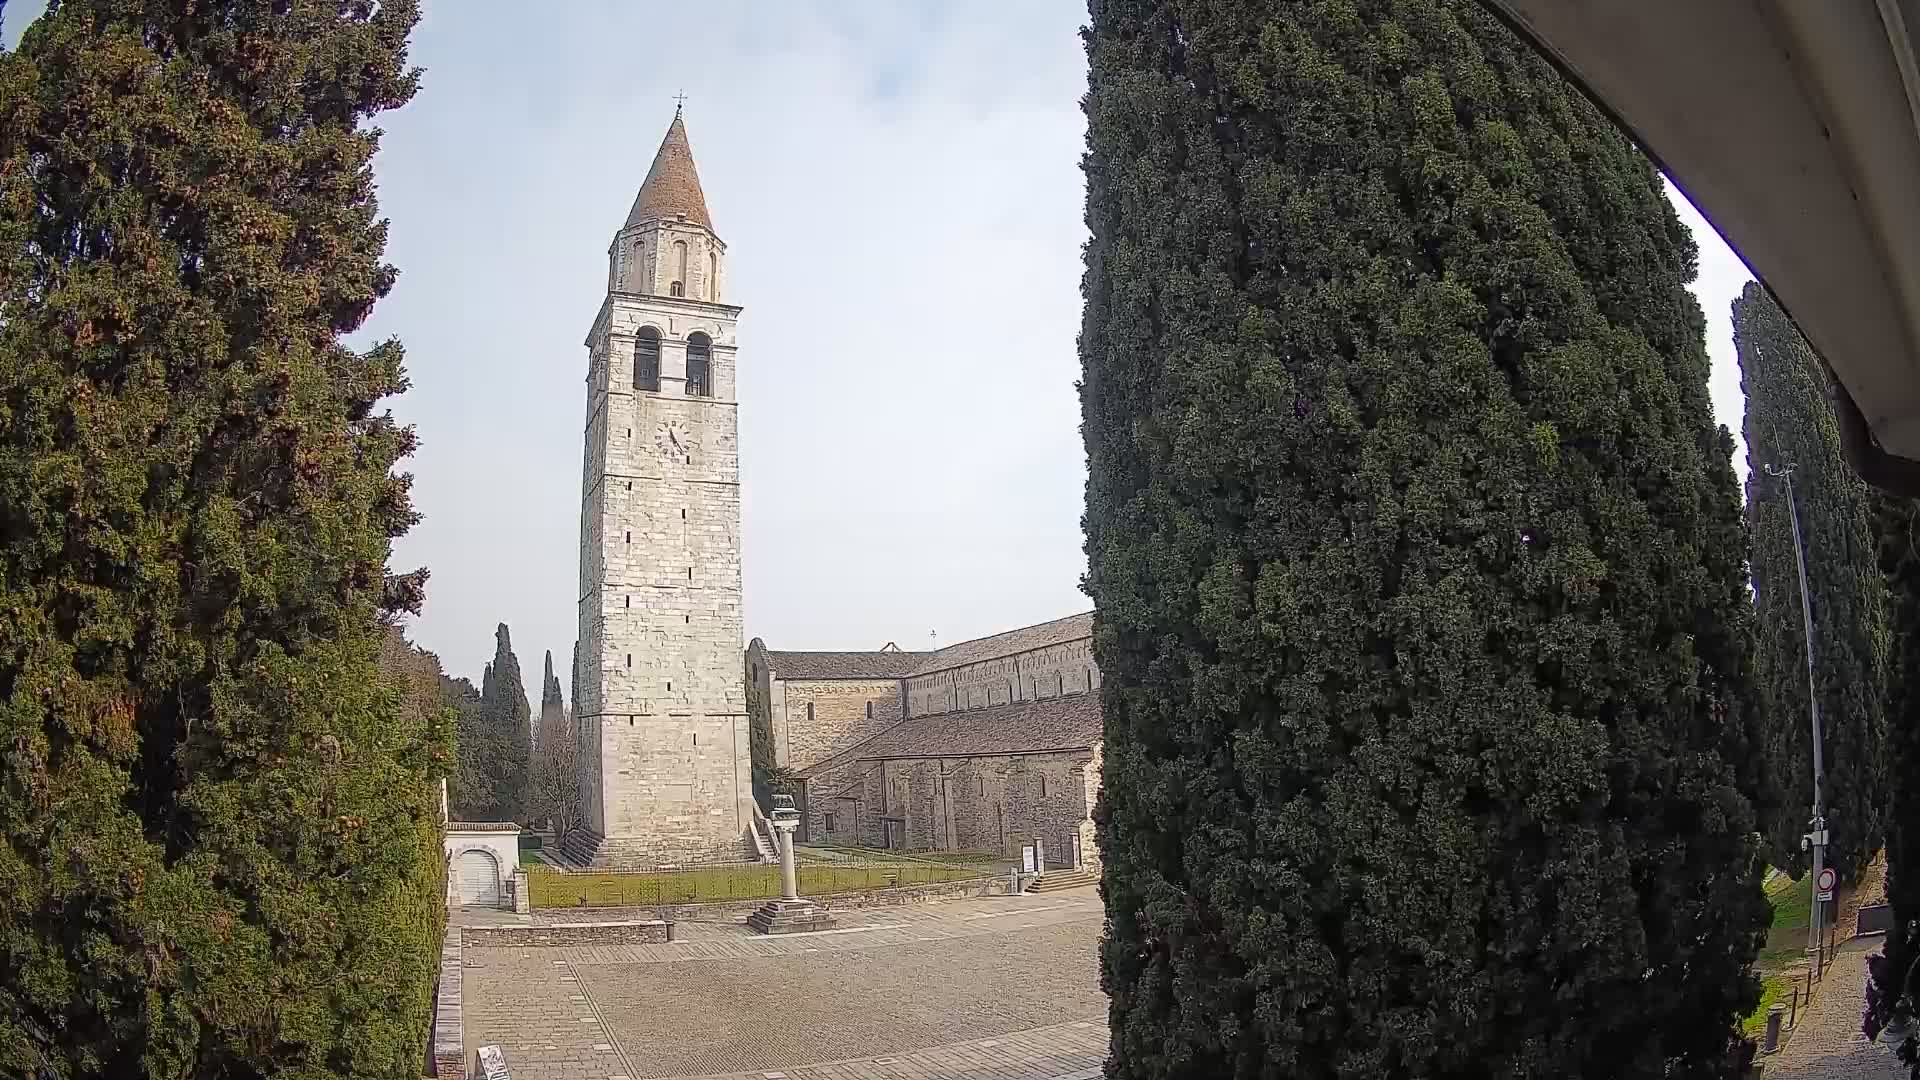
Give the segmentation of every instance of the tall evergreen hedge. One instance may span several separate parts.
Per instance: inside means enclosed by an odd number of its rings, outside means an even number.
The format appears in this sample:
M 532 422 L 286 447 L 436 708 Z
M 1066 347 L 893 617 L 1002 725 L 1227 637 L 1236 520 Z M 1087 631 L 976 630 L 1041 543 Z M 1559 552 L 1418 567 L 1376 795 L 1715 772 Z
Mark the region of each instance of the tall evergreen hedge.
M 490 735 L 490 751 L 498 756 L 485 764 L 492 788 L 496 820 L 525 822 L 528 814 L 528 792 L 532 763 L 532 713 L 517 655 L 512 649 L 509 627 L 501 622 L 496 628 L 496 652 L 483 680 L 481 715 Z
M 1750 282 L 1733 305 L 1733 327 L 1746 403 L 1745 433 L 1748 450 L 1747 508 L 1751 532 L 1751 572 L 1762 645 L 1766 649 L 1764 691 L 1785 805 L 1766 826 L 1778 864 L 1800 870 L 1808 865 L 1799 840 L 1807 830 L 1813 792 L 1805 626 L 1786 484 L 1765 467 L 1793 465 L 1792 490 L 1799 508 L 1815 637 L 1815 674 L 1822 714 L 1825 783 L 1823 789 L 1831 839 L 1827 859 L 1844 880 L 1852 880 L 1881 846 L 1888 785 L 1885 705 L 1890 634 L 1887 584 L 1878 564 L 1878 544 L 1872 519 L 1873 494 L 1844 461 L 1824 370 L 1798 330 L 1761 285 Z
M 418 15 L 414 2 L 59 0 L 0 62 L 0 1073 L 46 1078 L 416 1077 L 425 1052 L 440 911 L 437 784 L 447 760 L 442 732 L 380 668 L 383 613 L 417 606 L 424 574 L 386 577 L 390 541 L 412 525 L 407 478 L 393 473 L 414 440 L 379 404 L 406 386 L 398 341 L 355 352 L 341 343 L 393 284 L 370 164 L 380 138 L 371 121 L 414 95 L 406 42 Z
M 1872 500 L 1880 566 L 1888 581 L 1891 636 L 1887 714 L 1887 755 L 1890 778 L 1885 815 L 1888 862 L 1887 893 L 1893 912 L 1893 928 L 1888 934 L 1881 954 L 1869 960 L 1871 976 L 1866 996 L 1865 1031 L 1875 1037 L 1888 1021 L 1898 1017 L 1911 1028 L 1920 1009 L 1920 785 L 1911 781 L 1920 775 L 1920 500 L 1877 495 Z M 1911 1030 L 1901 1042 L 1899 1055 L 1920 1078 L 1920 1037 Z
M 1108 924 L 1100 961 L 1112 1008 L 1111 1077 L 1724 1077 L 1750 1053 L 1736 1026 L 1757 995 L 1750 968 L 1765 915 L 1753 829 L 1766 789 L 1731 435 L 1711 422 L 1703 317 L 1689 291 L 1697 253 L 1647 160 L 1543 62 L 1468 0 L 1095 0 L 1090 4 L 1083 426 L 1090 463 L 1086 524 L 1107 740 L 1099 824 Z

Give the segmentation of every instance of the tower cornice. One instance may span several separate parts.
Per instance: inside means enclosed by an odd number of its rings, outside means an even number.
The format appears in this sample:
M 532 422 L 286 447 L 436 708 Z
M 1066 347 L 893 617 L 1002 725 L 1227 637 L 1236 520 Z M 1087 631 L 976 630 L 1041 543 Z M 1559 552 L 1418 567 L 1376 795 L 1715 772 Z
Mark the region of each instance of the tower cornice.
M 737 319 L 744 310 L 742 306 L 677 297 L 612 290 L 608 292 L 591 325 L 583 344 L 590 349 L 603 331 L 616 300 L 624 300 L 644 305 L 663 314 L 680 314 L 692 316 L 707 316 L 725 319 Z

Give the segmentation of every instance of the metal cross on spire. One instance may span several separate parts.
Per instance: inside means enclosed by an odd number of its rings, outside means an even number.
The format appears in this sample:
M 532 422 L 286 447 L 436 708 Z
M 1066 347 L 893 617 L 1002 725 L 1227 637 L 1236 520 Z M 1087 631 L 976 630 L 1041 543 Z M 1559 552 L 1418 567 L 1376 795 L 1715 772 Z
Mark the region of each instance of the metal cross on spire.
M 683 90 L 675 94 L 676 106 L 676 117 L 680 116 L 687 96 Z

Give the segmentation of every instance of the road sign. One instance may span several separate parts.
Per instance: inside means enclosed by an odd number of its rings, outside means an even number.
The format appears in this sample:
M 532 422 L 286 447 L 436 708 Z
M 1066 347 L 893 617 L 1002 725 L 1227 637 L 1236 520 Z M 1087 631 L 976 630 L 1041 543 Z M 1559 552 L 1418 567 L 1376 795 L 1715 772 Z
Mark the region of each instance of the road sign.
M 1837 875 L 1834 869 L 1830 867 L 1825 867 L 1820 872 L 1815 882 L 1818 901 L 1831 901 L 1834 897 L 1834 891 L 1837 884 Z

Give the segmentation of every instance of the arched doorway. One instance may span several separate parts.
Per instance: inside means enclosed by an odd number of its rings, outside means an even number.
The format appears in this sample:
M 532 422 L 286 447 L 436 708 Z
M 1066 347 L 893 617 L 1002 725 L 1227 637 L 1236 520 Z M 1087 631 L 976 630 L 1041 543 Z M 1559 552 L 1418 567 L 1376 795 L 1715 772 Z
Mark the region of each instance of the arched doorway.
M 462 851 L 457 857 L 454 868 L 456 883 L 455 895 L 457 904 L 494 907 L 502 907 L 500 871 L 498 861 L 489 850 L 475 848 Z

